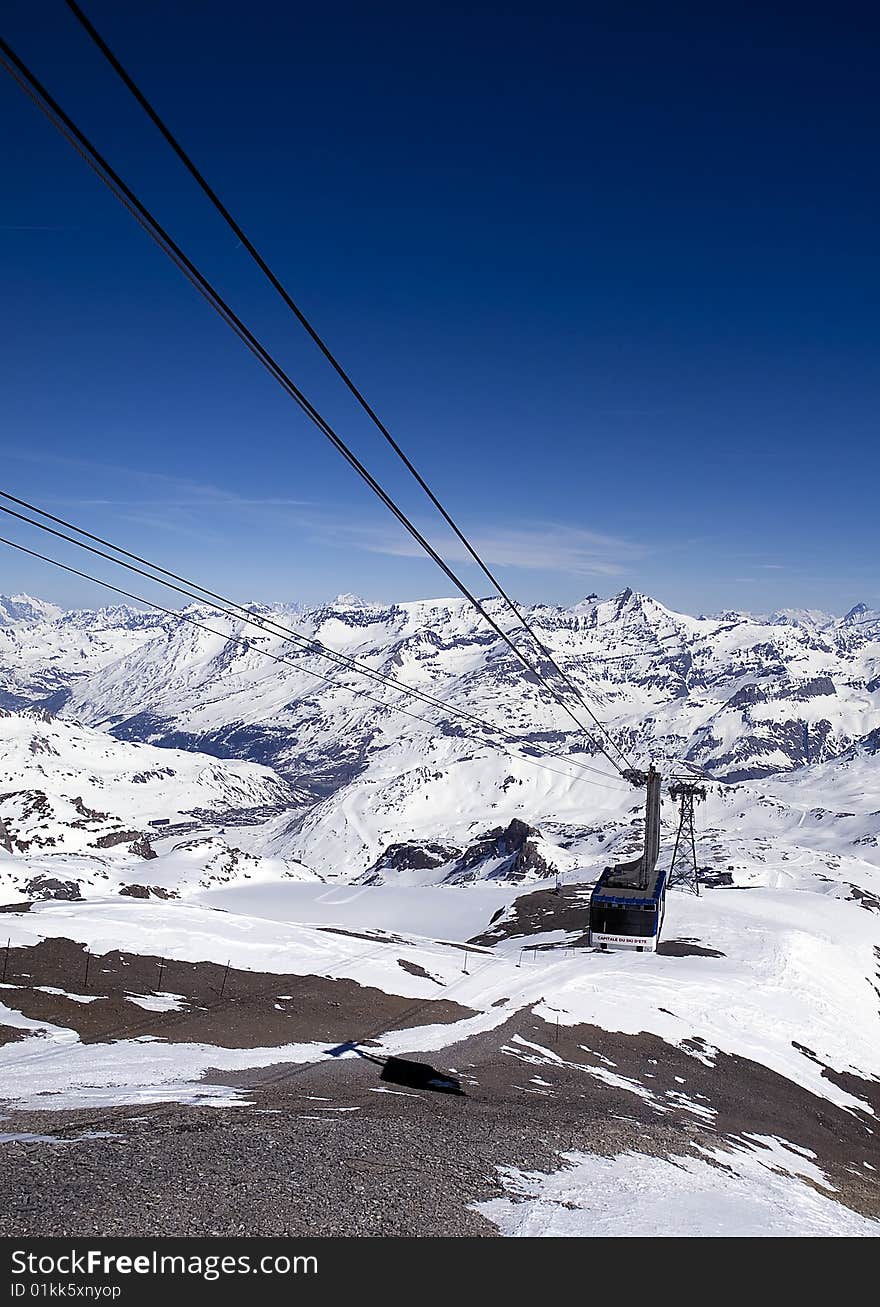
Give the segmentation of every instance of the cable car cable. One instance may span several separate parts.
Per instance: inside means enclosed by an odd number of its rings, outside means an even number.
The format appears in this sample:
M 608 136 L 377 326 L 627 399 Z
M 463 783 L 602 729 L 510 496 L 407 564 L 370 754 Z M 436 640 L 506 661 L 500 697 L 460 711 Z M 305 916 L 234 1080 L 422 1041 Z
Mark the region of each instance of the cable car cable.
M 590 732 L 544 676 L 531 662 L 388 494 L 237 315 L 70 118 L 6 41 L 0 38 L 0 50 L 5 57 L 0 59 L 6 70 L 113 193 L 246 345 L 275 379 L 321 431 L 465 597 L 502 639 L 530 674 L 548 690 L 578 727 L 624 777 L 627 771 Z M 613 746 L 625 757 L 617 743 Z
M 467 710 L 455 707 L 423 691 L 399 681 L 383 672 L 328 647 L 270 619 L 256 616 L 245 607 L 208 591 L 197 593 L 202 588 L 181 578 L 191 589 L 174 584 L 59 531 L 0 504 L 1 512 L 141 576 L 199 603 L 205 603 L 204 595 L 209 593 L 216 602 L 209 603 L 216 611 L 235 620 L 242 621 L 265 633 L 267 626 L 274 626 L 283 640 L 294 642 L 317 656 L 378 682 L 383 686 L 413 697 L 450 715 L 470 721 L 483 730 L 488 730 L 508 739 L 512 738 L 554 759 L 566 762 L 580 770 L 608 778 L 607 774 L 576 759 L 560 755 L 537 744 L 519 741 L 499 726 L 495 726 Z
M 31 549 L 19 543 L 0 536 L 0 543 L 41 561 L 46 562 L 68 573 L 101 586 L 113 592 L 222 639 L 228 643 L 235 644 L 322 681 L 329 682 L 355 695 L 361 695 L 389 711 L 397 712 L 428 725 L 438 735 L 437 723 L 399 706 L 377 698 L 367 692 L 341 683 L 312 670 L 293 660 L 263 649 L 254 648 L 253 642 L 246 637 L 229 635 L 180 611 L 174 610 L 133 592 L 128 591 L 92 574 L 79 570 L 52 557 Z M 510 748 L 489 739 L 483 739 L 464 731 L 463 735 L 479 744 L 483 744 L 571 781 L 581 781 L 597 787 L 617 790 L 624 788 L 618 784 L 607 785 L 549 767 L 521 752 L 512 755 Z M 530 741 L 519 741 L 514 737 L 507 737 L 513 745 L 535 750 L 564 764 L 571 760 L 546 750 Z M 504 739 L 504 731 L 486 722 L 484 729 Z M 234 613 L 224 614 L 238 620 Z M 581 765 L 571 759 L 575 767 Z
M 244 231 L 167 125 L 75 0 L 66 0 L 68 8 L 154 124 L 184 166 L 288 308 L 333 368 L 362 409 L 404 465 L 510 610 L 532 639 L 538 650 L 576 698 L 605 737 L 631 766 L 631 760 L 593 711 L 581 691 L 560 666 L 520 609 L 468 539 L 355 383 Z
M 211 601 L 211 606 L 221 606 L 226 615 L 235 616 L 262 631 L 270 627 L 284 639 L 293 641 L 319 656 L 328 659 L 406 694 L 410 694 L 433 706 L 469 719 L 482 729 L 494 729 L 506 734 L 502 728 L 493 726 L 466 709 L 451 707 L 447 702 L 408 684 L 299 632 L 275 619 L 255 615 L 251 609 L 188 578 L 164 568 L 115 544 L 6 491 L 0 489 L 0 496 L 116 552 L 160 574 L 156 576 L 111 555 L 0 504 L 1 512 L 35 527 L 198 602 Z M 571 758 L 570 764 L 607 779 L 607 773 Z M 186 589 L 170 582 L 180 582 Z M 551 751 L 548 756 L 560 758 Z M 237 610 L 233 615 L 229 609 Z

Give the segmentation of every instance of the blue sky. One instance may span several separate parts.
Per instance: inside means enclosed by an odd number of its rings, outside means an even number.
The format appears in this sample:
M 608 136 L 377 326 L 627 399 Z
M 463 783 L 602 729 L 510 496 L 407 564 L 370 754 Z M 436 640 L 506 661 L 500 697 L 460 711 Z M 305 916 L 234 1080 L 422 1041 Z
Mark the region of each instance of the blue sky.
M 566 602 L 632 585 L 682 609 L 880 606 L 877 548 L 880 250 L 878 239 L 876 20 L 855 7 L 778 18 L 759 7 L 558 4 L 306 5 L 88 1 L 87 10 L 451 510 L 519 598 Z M 0 485 L 236 597 L 316 601 L 345 589 L 383 600 L 449 593 L 450 586 L 85 167 L 8 79 L 0 88 L 7 154 L 0 220 L 5 317 Z M 419 493 L 58 0 L 9 0 L 5 35 L 431 537 L 447 541 Z M 3 550 L 0 590 L 26 589 L 63 603 L 95 602 L 101 594 Z M 2 523 L 2 533 L 29 543 L 28 529 Z M 487 585 L 464 563 L 461 573 L 484 594 Z

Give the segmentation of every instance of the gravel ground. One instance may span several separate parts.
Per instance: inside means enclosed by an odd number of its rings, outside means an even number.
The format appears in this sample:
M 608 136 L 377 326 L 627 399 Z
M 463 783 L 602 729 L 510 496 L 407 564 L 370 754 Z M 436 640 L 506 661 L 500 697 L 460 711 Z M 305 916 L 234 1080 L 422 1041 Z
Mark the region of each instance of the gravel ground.
M 745 1134 L 775 1136 L 812 1151 L 842 1204 L 880 1218 L 880 1138 L 875 1132 L 880 1084 L 824 1071 L 826 1076 L 867 1103 L 864 1111 L 845 1111 L 753 1062 L 719 1053 L 708 1067 L 698 1041 L 679 1049 L 649 1034 L 625 1035 L 590 1026 L 553 1028 L 527 1009 L 512 1013 L 504 1025 L 439 1052 L 420 1054 L 415 1033 L 411 1053 L 461 1077 L 466 1096 L 404 1091 L 380 1083 L 378 1066 L 359 1057 L 212 1074 L 208 1080 L 237 1087 L 249 1104 L 235 1107 L 131 1106 L 85 1111 L 25 1112 L 0 1108 L 0 1132 L 52 1136 L 57 1142 L 19 1140 L 0 1144 L 5 1176 L 0 1235 L 494 1236 L 497 1232 L 471 1205 L 500 1194 L 499 1167 L 552 1171 L 563 1165 L 560 1154 L 574 1150 L 612 1155 L 631 1150 L 663 1157 L 724 1144 Z M 38 1019 L 75 1027 L 86 1043 L 142 1035 L 244 1048 L 317 1038 L 338 1043 L 378 1031 L 456 1021 L 469 1011 L 443 999 L 413 1002 L 345 981 L 230 971 L 211 964 L 173 963 L 163 971 L 162 988 L 186 996 L 186 1011 L 154 1014 L 132 1005 L 125 993 L 150 991 L 157 984 L 159 959 L 112 952 L 91 961 L 88 988 L 101 999 L 86 1005 L 38 990 L 45 985 L 82 993 L 85 951 L 69 941 L 55 940 L 12 952 L 4 1002 Z M 610 1085 L 594 1073 L 611 1067 L 624 1084 Z M 627 1078 L 653 1098 L 625 1088 Z
M 150 1035 L 171 1042 L 202 1042 L 229 1048 L 272 1047 L 300 1041 L 325 1040 L 333 1044 L 370 1031 L 402 1028 L 412 1024 L 414 1010 L 420 1024 L 445 1024 L 473 1015 L 471 1010 L 442 997 L 414 1000 L 344 979 L 239 970 L 205 962 L 165 961 L 157 957 L 113 951 L 87 959 L 84 947 L 67 939 L 49 938 L 32 947 L 10 949 L 3 1002 L 31 1019 L 74 1029 L 85 1044 Z M 160 984 L 162 990 L 182 996 L 181 1011 L 150 1012 L 134 1003 L 129 995 L 151 994 Z M 93 1000 L 84 1004 L 59 993 L 46 993 L 46 987 L 87 996 Z M 0 1044 L 9 1037 L 10 1027 L 0 1027 Z
M 555 1107 L 536 1112 L 533 1101 L 512 1101 L 501 1111 L 465 1098 L 369 1093 L 372 1101 L 365 1104 L 357 1091 L 334 1097 L 333 1106 L 358 1106 L 357 1112 L 334 1112 L 307 1096 L 255 1095 L 256 1108 L 153 1110 L 147 1113 L 121 1109 L 100 1114 L 72 1113 L 5 1120 L 3 1130 L 63 1131 L 68 1137 L 94 1130 L 116 1131 L 120 1137 L 62 1144 L 26 1143 L 4 1146 L 6 1202 L 0 1216 L 0 1235 L 198 1235 L 493 1236 L 497 1231 L 468 1205 L 502 1193 L 495 1168 L 502 1162 L 532 1169 L 556 1169 L 558 1149 L 596 1146 L 600 1133 L 604 1150 L 615 1152 L 646 1144 L 638 1122 L 598 1120 Z M 656 1126 L 649 1150 L 679 1150 L 688 1143 L 685 1131 Z M 308 1087 L 316 1092 L 332 1088 L 319 1077 Z
M 813 1096 L 754 1063 L 727 1057 L 714 1069 L 651 1036 L 621 1036 L 584 1026 L 557 1032 L 525 1011 L 499 1029 L 427 1058 L 462 1075 L 467 1097 L 394 1091 L 379 1082 L 377 1066 L 359 1059 L 218 1075 L 213 1079 L 246 1088 L 252 1105 L 232 1108 L 128 1107 L 93 1112 L 10 1113 L 0 1129 L 64 1135 L 70 1143 L 20 1142 L 3 1146 L 6 1200 L 0 1215 L 0 1235 L 199 1235 L 494 1236 L 497 1232 L 470 1204 L 500 1195 L 498 1166 L 556 1171 L 563 1151 L 680 1155 L 700 1144 L 715 1147 L 744 1131 L 776 1135 L 812 1149 L 837 1190 L 838 1200 L 867 1215 L 880 1216 L 880 1185 L 861 1171 L 864 1159 L 879 1167 L 878 1145 L 867 1121 Z M 652 1069 L 655 1093 L 666 1110 L 584 1072 L 607 1056 L 623 1076 Z M 718 1113 L 711 1123 L 670 1105 L 668 1095 L 682 1091 L 676 1076 L 686 1079 L 685 1093 Z M 511 1041 L 516 1034 L 555 1051 L 563 1062 L 533 1064 L 534 1051 Z M 111 1132 L 112 1138 L 82 1138 L 97 1130 Z M 548 1086 L 534 1086 L 536 1073 Z

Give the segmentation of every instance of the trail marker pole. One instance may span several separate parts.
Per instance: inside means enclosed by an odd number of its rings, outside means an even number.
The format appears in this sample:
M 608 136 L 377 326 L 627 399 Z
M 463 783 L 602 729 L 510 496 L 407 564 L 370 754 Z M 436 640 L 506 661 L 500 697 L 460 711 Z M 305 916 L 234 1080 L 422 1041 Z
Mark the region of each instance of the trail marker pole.
M 157 988 L 157 992 L 161 992 L 162 979 L 165 966 L 165 959 L 161 957 L 159 964 Z
M 90 958 L 90 952 L 88 949 L 86 952 L 85 962 L 84 989 L 88 989 L 88 982 Z
M 2 977 L 2 982 L 5 983 L 6 981 L 9 956 L 11 940 L 11 936 L 7 941 L 5 952 Z
M 229 973 L 231 960 L 228 960 L 226 966 L 220 988 L 219 995 L 222 998 L 225 988 L 226 981 Z

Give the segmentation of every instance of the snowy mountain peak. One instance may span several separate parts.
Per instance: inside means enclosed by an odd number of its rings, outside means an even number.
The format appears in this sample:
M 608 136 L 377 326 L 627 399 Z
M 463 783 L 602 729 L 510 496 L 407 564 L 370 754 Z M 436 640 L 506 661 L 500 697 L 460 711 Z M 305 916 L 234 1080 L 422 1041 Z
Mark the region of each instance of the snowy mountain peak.
M 707 614 L 700 614 L 699 620 L 715 620 L 723 622 L 750 622 L 761 621 L 755 615 L 745 610 L 730 609 L 726 609 L 715 613 Z
M 860 618 L 869 613 L 869 608 L 865 603 L 859 602 L 850 609 L 845 615 L 843 619 L 844 623 L 851 623 L 856 621 Z
M 683 621 L 694 621 L 673 612 L 658 601 L 627 586 L 624 590 L 607 599 L 598 600 L 591 605 L 596 626 L 620 623 L 624 625 L 641 628 L 663 626 Z
M 642 614 L 658 612 L 670 612 L 664 606 L 650 596 L 627 587 L 606 601 L 610 605 L 612 605 L 619 615 L 633 613 Z
M 191 610 L 211 631 L 128 607 L 64 614 L 54 621 L 1 626 L 0 707 L 19 710 L 32 706 L 90 725 L 120 739 L 243 759 L 270 766 L 326 804 L 327 823 L 337 821 L 340 796 L 355 792 L 359 778 L 378 779 L 377 802 L 399 781 L 395 805 L 416 800 L 411 824 L 419 830 L 430 811 L 431 781 L 417 770 L 431 757 L 443 778 L 465 774 L 473 743 L 461 732 L 461 721 L 432 706 L 427 729 L 391 709 L 403 705 L 396 690 L 384 709 L 344 678 L 324 680 L 328 664 L 313 655 L 267 667 L 261 655 L 281 647 L 283 633 L 268 626 L 262 634 L 196 605 Z M 880 725 L 880 616 L 857 604 L 846 620 L 791 608 L 770 617 L 737 613 L 698 618 L 674 610 L 629 587 L 608 598 L 587 597 L 573 608 L 534 604 L 523 611 L 560 666 L 595 701 L 600 719 L 643 755 L 698 763 L 726 781 L 768 776 L 837 757 Z M 345 592 L 330 607 L 253 606 L 253 610 L 417 686 L 459 711 L 497 722 L 566 753 L 574 746 L 571 718 L 542 687 L 528 681 L 517 661 L 463 599 L 450 597 L 382 605 Z M 364 845 L 362 870 L 401 834 L 390 820 L 383 839 Z M 469 788 L 475 807 L 473 821 L 487 822 L 486 806 L 503 800 Z M 521 787 L 506 771 L 499 775 L 504 805 Z M 526 803 L 491 817 L 532 815 Z M 489 608 L 503 618 L 500 599 Z M 433 835 L 446 837 L 445 820 Z
M 821 610 L 796 608 L 783 608 L 773 612 L 768 619 L 770 624 L 779 625 L 806 626 L 816 629 L 820 629 L 835 620 L 828 614 Z
M 0 625 L 31 625 L 46 621 L 53 621 L 62 616 L 64 609 L 26 594 L 22 593 L 9 596 L 0 595 Z
M 164 619 L 164 615 L 151 610 L 142 610 L 126 604 L 105 606 L 97 609 L 73 609 L 61 613 L 60 621 L 67 627 L 92 632 L 102 630 L 120 630 L 135 631 L 140 629 L 157 627 Z
M 598 594 L 593 591 L 577 603 L 571 606 L 568 610 L 571 614 L 582 615 L 591 612 L 600 601 Z

